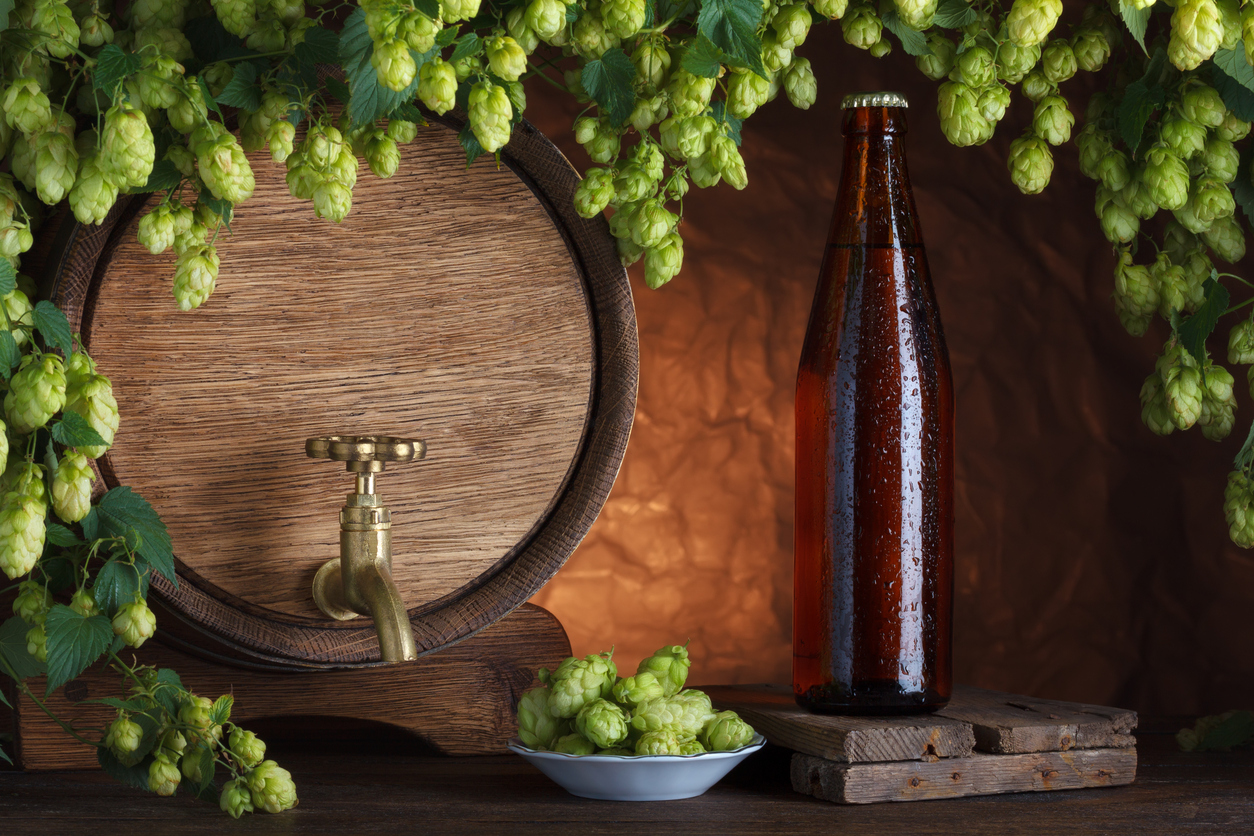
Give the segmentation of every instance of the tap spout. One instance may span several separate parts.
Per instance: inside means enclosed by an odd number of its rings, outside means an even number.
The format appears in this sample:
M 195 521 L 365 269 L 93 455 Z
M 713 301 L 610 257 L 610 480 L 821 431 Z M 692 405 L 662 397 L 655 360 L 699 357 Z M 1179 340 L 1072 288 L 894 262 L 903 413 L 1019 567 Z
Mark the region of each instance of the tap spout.
M 344 601 L 353 612 L 373 616 L 378 633 L 382 658 L 386 662 L 397 662 L 417 659 L 418 652 L 406 608 L 392 575 L 390 514 L 375 494 L 349 494 L 347 503 L 341 511 L 341 547 L 340 570 Z

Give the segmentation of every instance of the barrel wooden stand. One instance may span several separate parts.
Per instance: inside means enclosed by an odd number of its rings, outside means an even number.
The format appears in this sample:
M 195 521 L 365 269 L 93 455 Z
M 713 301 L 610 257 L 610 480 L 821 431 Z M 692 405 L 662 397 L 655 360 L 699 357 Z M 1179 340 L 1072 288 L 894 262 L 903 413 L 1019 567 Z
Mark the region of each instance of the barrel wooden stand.
M 580 219 L 571 202 L 580 177 L 551 142 L 526 122 L 518 125 L 499 165 L 486 158 L 467 168 L 453 119 L 434 119 L 402 153 L 401 167 L 386 181 L 361 170 L 350 215 L 340 225 L 315 220 L 310 203 L 290 197 L 281 167 L 259 153 L 250 156 L 258 188 L 217 241 L 222 265 L 215 294 L 198 310 L 180 314 L 170 296 L 173 253 L 153 256 L 135 242 L 135 229 L 160 196 L 124 198 L 100 226 L 84 227 L 63 215 L 23 267 L 43 279 L 43 293 L 63 308 L 101 372 L 111 377 L 123 420 L 114 446 L 99 462 L 99 490 L 125 484 L 149 500 L 170 528 L 179 583 L 154 575 L 150 601 L 158 617 L 157 638 L 136 654 L 140 662 L 174 668 L 190 690 L 205 696 L 235 693 L 234 718 L 326 716 L 384 722 L 408 730 L 449 755 L 503 752 L 515 729 L 515 706 L 539 667 L 553 667 L 571 651 L 557 619 L 527 602 L 562 566 L 595 521 L 619 470 L 634 415 L 638 364 L 637 333 L 630 289 L 605 218 Z M 370 618 L 334 622 L 315 607 L 310 590 L 316 569 L 339 553 L 338 509 L 351 486 L 341 469 L 305 457 L 304 438 L 328 435 L 389 435 L 426 440 L 427 458 L 381 473 L 378 491 L 393 515 L 393 575 L 406 605 L 420 659 L 384 667 Z M 28 770 L 95 766 L 94 752 L 72 741 L 30 703 L 18 710 L 18 752 Z M 115 673 L 91 672 L 51 697 L 52 709 L 89 727 L 106 722 L 110 711 L 73 703 L 123 693 Z

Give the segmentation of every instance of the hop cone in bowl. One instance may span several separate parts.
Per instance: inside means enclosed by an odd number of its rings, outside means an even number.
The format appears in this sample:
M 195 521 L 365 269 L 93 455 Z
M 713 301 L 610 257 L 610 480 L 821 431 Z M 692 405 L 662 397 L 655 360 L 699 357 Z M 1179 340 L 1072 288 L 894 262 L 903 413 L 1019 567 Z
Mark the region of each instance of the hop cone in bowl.
M 612 687 L 617 676 L 617 669 L 612 660 L 612 650 L 608 653 L 588 656 L 583 659 L 568 657 L 552 674 L 541 668 L 540 679 L 548 684 L 551 690 L 548 702 L 550 713 L 556 718 L 573 719 L 585 705 L 597 699 L 608 698 L 612 695 Z
M 714 714 L 708 697 L 699 691 L 692 696 L 682 694 L 649 701 L 640 706 L 632 713 L 631 724 L 634 729 L 643 733 L 653 732 L 668 727 L 676 728 L 683 736 L 691 737 L 699 734 L 707 722 Z
M 628 735 L 628 728 L 626 715 L 620 707 L 605 699 L 598 699 L 586 704 L 577 715 L 575 725 L 578 732 L 601 749 L 613 747 L 626 739 Z
M 518 712 L 518 736 L 527 747 L 539 750 L 552 749 L 558 738 L 571 732 L 569 721 L 556 718 L 552 715 L 548 704 L 551 691 L 546 687 L 539 687 L 527 692 L 519 701 Z
M 723 711 L 715 715 L 706 725 L 700 736 L 708 751 L 730 751 L 749 744 L 752 740 L 755 733 L 752 727 L 733 711 Z
M 691 664 L 686 646 L 673 645 L 661 648 L 648 658 L 641 661 L 637 671 L 638 675 L 647 672 L 653 674 L 663 687 L 664 696 L 672 696 L 682 690 L 687 678 L 689 668 Z

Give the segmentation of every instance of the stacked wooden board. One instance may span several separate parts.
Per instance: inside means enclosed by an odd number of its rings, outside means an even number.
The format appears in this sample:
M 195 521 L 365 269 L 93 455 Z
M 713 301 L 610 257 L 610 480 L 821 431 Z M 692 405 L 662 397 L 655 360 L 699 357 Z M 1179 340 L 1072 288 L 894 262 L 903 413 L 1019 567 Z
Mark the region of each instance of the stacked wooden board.
M 1133 782 L 1138 758 L 1132 733 L 1138 720 L 1135 711 L 1034 698 L 959 686 L 947 708 L 933 714 L 905 717 L 853 717 L 812 714 L 797 706 L 788 685 L 713 686 L 706 689 L 719 710 L 735 710 L 773 743 L 793 750 L 791 777 L 794 790 L 833 802 L 849 804 L 920 800 L 1003 793 L 1117 786 Z

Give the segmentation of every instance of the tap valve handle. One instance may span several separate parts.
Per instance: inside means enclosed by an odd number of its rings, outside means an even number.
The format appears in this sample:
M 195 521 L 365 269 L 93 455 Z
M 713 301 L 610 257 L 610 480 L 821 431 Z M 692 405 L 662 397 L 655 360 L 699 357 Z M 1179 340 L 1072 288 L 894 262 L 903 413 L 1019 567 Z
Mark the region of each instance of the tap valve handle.
M 383 472 L 388 461 L 401 463 L 424 459 L 427 445 L 424 441 L 382 436 L 331 436 L 307 439 L 305 447 L 307 455 L 312 458 L 322 458 L 345 463 L 347 472 L 358 473 L 376 473 Z

